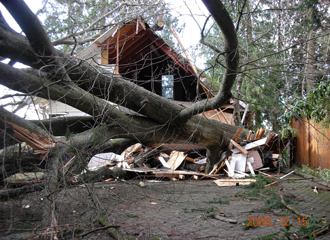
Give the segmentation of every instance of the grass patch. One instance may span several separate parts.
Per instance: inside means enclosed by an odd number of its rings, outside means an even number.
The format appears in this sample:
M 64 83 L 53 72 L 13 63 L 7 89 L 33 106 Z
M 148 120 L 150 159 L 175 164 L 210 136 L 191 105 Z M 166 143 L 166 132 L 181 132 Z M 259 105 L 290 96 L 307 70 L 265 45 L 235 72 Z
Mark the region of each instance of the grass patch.
M 313 169 L 306 165 L 302 165 L 302 171 L 308 174 L 315 176 L 320 177 L 323 181 L 330 182 L 330 169 L 322 169 L 319 167 L 315 169 Z
M 265 204 L 264 207 L 257 209 L 259 211 L 270 211 L 285 208 L 285 207 L 282 202 L 280 196 L 276 194 L 273 194 L 273 195 L 265 200 Z M 284 195 L 284 202 L 287 204 L 295 204 L 298 202 L 294 200 L 296 196 L 292 195 Z
M 317 238 L 313 236 L 313 232 L 322 228 L 328 225 L 319 220 L 315 218 L 309 218 L 307 219 L 308 223 L 307 226 L 296 226 L 295 228 L 291 227 L 286 227 L 281 229 L 277 231 L 272 232 L 266 235 L 254 238 L 252 239 L 255 240 L 281 240 L 292 239 L 298 237 L 303 237 L 304 235 L 304 239 L 308 239 L 312 240 Z
M 207 210 L 203 209 L 188 209 L 184 208 L 183 211 L 186 213 L 191 213 L 203 211 L 203 212 Z
M 251 222 L 251 221 L 247 219 L 248 220 L 246 220 L 242 223 L 243 225 L 242 229 L 245 230 L 247 230 L 253 228 L 259 227 L 259 225 L 257 225 L 251 224 Z M 250 225 L 248 225 L 249 223 L 250 223 Z
M 288 238 L 281 237 L 279 236 L 281 232 L 282 231 L 276 230 L 278 231 L 273 231 L 270 233 L 266 235 L 255 238 L 252 239 L 254 240 L 279 240 L 286 239 Z
M 312 232 L 321 228 L 325 226 L 326 224 L 327 223 L 323 223 L 321 220 L 314 218 L 307 218 L 307 220 L 308 224 L 305 226 L 302 225 L 297 227 L 299 228 L 297 230 L 295 233 L 298 237 L 306 235 L 310 238 L 307 239 L 316 239 L 314 238 L 316 237 L 312 236 Z
M 279 212 L 274 212 L 273 214 L 277 216 L 282 216 L 286 217 L 292 212 L 288 210 L 284 210 Z
M 136 214 L 132 214 L 128 213 L 124 216 L 128 219 L 133 218 L 138 218 L 140 217 Z
M 213 198 L 213 200 L 207 202 L 207 203 L 211 203 L 224 204 L 230 204 L 229 200 L 224 200 L 220 197 L 216 197 L 218 198 Z
M 266 198 L 264 197 L 268 197 L 264 195 L 264 193 L 263 189 L 253 189 L 249 191 L 245 191 L 244 193 L 237 193 L 236 192 L 235 197 L 239 197 L 244 199 L 253 200 L 261 200 Z M 268 195 L 270 194 L 265 194 Z
M 201 217 L 202 220 L 207 221 L 209 217 L 213 217 L 216 213 L 217 214 L 218 209 L 213 207 L 213 206 L 210 207 L 204 210 L 208 213 L 203 214 Z
M 256 189 L 260 189 L 264 188 L 264 186 L 271 183 L 275 181 L 274 179 L 267 178 L 263 175 L 262 174 L 258 174 L 256 178 L 256 182 L 253 182 L 248 185 L 242 186 L 242 188 Z
M 154 236 L 150 239 L 153 240 L 165 240 L 165 238 L 157 237 L 158 236 Z
M 83 228 L 79 226 L 78 226 L 74 228 L 74 232 L 76 233 L 80 233 L 84 232 L 84 228 Z

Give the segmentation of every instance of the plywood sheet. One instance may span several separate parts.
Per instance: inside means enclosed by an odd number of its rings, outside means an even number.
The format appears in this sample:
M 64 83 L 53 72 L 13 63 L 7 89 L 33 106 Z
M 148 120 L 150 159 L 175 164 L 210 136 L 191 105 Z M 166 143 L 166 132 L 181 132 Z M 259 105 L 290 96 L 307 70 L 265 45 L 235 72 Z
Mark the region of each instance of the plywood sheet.
M 251 183 L 257 181 L 254 179 L 218 179 L 213 181 L 220 187 L 233 186 L 245 185 L 249 185 Z

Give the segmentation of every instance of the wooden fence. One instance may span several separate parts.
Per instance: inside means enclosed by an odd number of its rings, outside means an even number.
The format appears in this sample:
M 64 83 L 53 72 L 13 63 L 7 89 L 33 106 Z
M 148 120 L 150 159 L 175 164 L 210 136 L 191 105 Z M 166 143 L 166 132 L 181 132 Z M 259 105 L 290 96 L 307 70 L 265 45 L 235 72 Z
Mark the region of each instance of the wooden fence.
M 325 168 L 330 169 L 330 128 L 325 128 L 318 124 L 313 120 L 308 120 L 304 117 L 298 121 L 292 120 L 292 127 L 298 130 L 298 137 L 296 138 L 296 142 L 294 152 L 294 163 L 299 166 L 303 165 L 307 165 L 313 168 L 321 167 L 323 169 Z

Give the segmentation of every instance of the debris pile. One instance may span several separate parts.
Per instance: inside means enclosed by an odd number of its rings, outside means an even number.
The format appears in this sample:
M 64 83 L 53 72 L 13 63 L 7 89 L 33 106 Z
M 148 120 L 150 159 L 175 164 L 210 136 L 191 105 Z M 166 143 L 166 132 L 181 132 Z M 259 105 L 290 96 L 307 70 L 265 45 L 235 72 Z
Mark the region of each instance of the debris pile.
M 242 127 L 236 133 L 230 142 L 227 149 L 219 154 L 219 160 L 208 174 L 205 170 L 207 162 L 206 149 L 198 148 L 200 149 L 192 148 L 191 150 L 183 151 L 172 150 L 168 145 L 160 144 L 144 147 L 140 144 L 136 144 L 130 147 L 120 154 L 110 153 L 103 153 L 93 156 L 88 162 L 87 167 L 84 171 L 75 173 L 71 170 L 75 163 L 76 156 L 70 155 L 66 156 L 65 164 L 59 167 L 60 172 L 63 173 L 68 184 L 78 184 L 91 181 L 109 181 L 119 179 L 130 179 L 137 177 L 145 179 L 160 178 L 175 181 L 186 179 L 192 179 L 196 180 L 205 178 L 218 180 L 214 182 L 220 186 L 233 186 L 238 184 L 242 185 L 251 183 L 255 180 L 250 178 L 255 176 L 255 172 L 264 169 L 278 169 L 279 166 L 278 161 L 288 141 L 282 141 L 277 134 L 269 131 L 265 138 L 265 129 L 261 128 L 254 134 L 251 130 L 246 139 L 241 139 Z M 34 183 L 42 184 L 45 178 L 29 179 L 14 179 L 9 177 L 3 180 L 8 186 L 21 187 L 25 182 L 27 186 Z
M 281 152 L 286 147 L 286 142 L 281 140 L 279 136 L 273 132 L 269 132 L 264 138 L 265 130 L 261 127 L 255 134 L 250 130 L 247 139 L 241 140 L 240 136 L 244 128 L 238 129 L 235 135 L 231 140 L 227 150 L 221 153 L 218 163 L 216 163 L 210 173 L 205 173 L 205 166 L 208 159 L 205 157 L 206 149 L 197 151 L 193 150 L 184 152 L 175 150 L 170 150 L 163 144 L 155 145 L 143 148 L 141 144 L 136 144 L 127 149 L 120 155 L 112 153 L 100 154 L 96 155 L 88 162 L 88 171 L 94 171 L 107 165 L 112 170 L 119 167 L 133 177 L 137 175 L 147 178 L 167 178 L 172 180 L 185 179 L 199 179 L 206 178 L 219 179 L 225 176 L 234 179 L 239 179 L 251 176 L 255 176 L 255 170 L 266 169 L 275 169 L 279 166 L 278 162 Z M 234 183 L 224 183 L 229 185 Z M 247 183 L 252 181 L 248 179 Z

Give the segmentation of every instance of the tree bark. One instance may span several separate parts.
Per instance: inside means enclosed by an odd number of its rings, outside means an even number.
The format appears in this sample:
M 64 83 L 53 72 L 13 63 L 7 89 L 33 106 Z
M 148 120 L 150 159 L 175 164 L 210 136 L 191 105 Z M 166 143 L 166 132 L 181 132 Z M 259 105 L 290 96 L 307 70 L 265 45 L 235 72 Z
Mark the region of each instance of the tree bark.
M 242 84 L 242 78 L 243 80 L 242 72 L 238 77 L 236 83 L 236 89 L 234 97 L 234 110 L 233 114 L 235 126 L 240 126 L 242 125 L 241 121 L 240 110 L 240 103 L 239 105 L 240 97 L 240 91 Z

